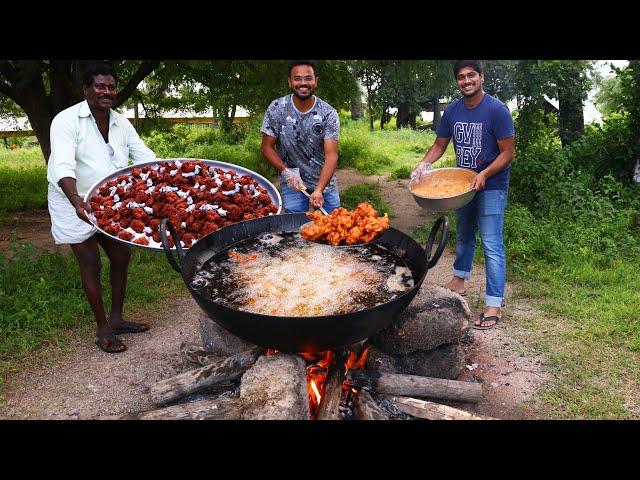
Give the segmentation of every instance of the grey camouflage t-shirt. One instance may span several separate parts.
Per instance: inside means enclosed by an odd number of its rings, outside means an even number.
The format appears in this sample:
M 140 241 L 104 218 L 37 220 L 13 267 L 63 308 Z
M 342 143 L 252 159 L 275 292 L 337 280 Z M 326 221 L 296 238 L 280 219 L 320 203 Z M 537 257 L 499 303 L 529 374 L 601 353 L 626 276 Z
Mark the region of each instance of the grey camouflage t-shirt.
M 307 189 L 313 190 L 317 184 L 325 160 L 324 149 L 324 139 L 339 141 L 339 119 L 336 110 L 327 103 L 316 97 L 314 106 L 305 113 L 299 112 L 293 103 L 291 94 L 275 100 L 271 103 L 266 112 L 261 129 L 262 133 L 277 138 L 276 145 L 276 150 L 288 168 L 299 168 L 301 177 Z M 335 173 L 326 187 L 325 191 L 338 189 Z M 280 182 L 285 182 L 281 175 Z

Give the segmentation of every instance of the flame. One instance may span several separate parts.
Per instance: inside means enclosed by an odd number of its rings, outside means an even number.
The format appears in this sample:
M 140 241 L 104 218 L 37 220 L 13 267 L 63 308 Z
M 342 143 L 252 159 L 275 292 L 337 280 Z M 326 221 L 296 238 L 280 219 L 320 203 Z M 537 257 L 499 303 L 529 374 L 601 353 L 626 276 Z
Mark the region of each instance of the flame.
M 349 355 L 345 364 L 345 375 L 348 370 L 364 370 L 366 360 L 370 349 L 366 348 L 358 355 L 354 350 L 350 350 Z
M 310 385 L 312 390 L 314 394 L 316 399 L 316 402 L 319 406 L 319 403 L 320 405 L 321 395 L 316 385 L 315 380 L 311 380 Z
M 309 364 L 306 368 L 307 378 L 307 389 L 311 418 L 317 418 L 318 411 L 324 394 L 324 387 L 329 368 L 334 361 L 335 355 L 334 351 L 327 351 L 318 353 L 297 353 Z M 353 369 L 360 370 L 364 369 L 369 350 L 365 348 L 359 353 L 353 350 L 349 351 L 348 357 L 344 365 L 345 369 L 345 376 L 348 371 Z M 343 391 L 350 396 L 357 396 L 359 389 L 351 387 L 345 382 L 342 387 Z M 266 355 L 273 355 L 280 352 L 275 349 L 267 349 Z
M 309 406 L 312 418 L 316 419 L 321 400 L 324 394 L 324 386 L 328 372 L 328 368 L 332 364 L 334 357 L 334 351 L 328 351 L 314 354 L 304 353 L 298 353 L 308 362 L 312 362 L 307 367 L 307 382 L 308 388 Z

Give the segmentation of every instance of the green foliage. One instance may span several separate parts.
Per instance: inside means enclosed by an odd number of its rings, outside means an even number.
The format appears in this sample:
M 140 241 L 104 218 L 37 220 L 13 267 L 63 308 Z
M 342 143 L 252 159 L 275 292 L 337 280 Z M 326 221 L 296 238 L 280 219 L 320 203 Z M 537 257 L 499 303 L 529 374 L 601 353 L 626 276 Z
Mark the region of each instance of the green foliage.
M 616 112 L 620 112 L 625 109 L 625 105 L 623 96 L 622 83 L 619 76 L 610 76 L 602 79 L 598 86 L 594 99 L 594 103 L 597 109 L 604 115 L 610 115 Z
M 0 254 L 0 382 L 2 376 L 3 364 L 11 360 L 15 361 L 42 346 L 61 342 L 69 329 L 82 329 L 89 325 L 93 328 L 94 318 L 82 288 L 78 265 L 73 255 L 67 255 L 57 252 L 38 251 L 30 244 L 11 244 L 12 258 Z M 179 288 L 182 279 L 172 271 L 163 255 L 134 249 L 129 270 L 125 314 L 140 309 L 150 310 L 166 296 L 166 292 Z M 102 281 L 106 307 L 110 306 L 109 262 L 104 253 L 102 259 L 103 266 Z
M 381 187 L 379 183 L 375 184 L 364 183 L 350 186 L 340 194 L 341 200 L 341 206 L 349 210 L 355 209 L 359 203 L 366 201 L 370 203 L 377 211 L 380 216 L 386 213 L 391 217 L 393 217 L 394 213 L 386 203 L 382 201 L 381 194 Z
M 276 172 L 262 156 L 260 151 L 261 135 L 259 131 L 260 118 L 255 117 L 248 122 L 236 125 L 229 131 L 218 129 L 214 130 L 209 127 L 200 126 L 194 127 L 178 124 L 168 131 L 155 132 L 143 138 L 144 142 L 154 151 L 159 158 L 197 158 L 223 161 L 248 168 L 268 178 L 273 178 Z
M 412 169 L 410 166 L 401 166 L 397 168 L 391 173 L 390 178 L 395 179 L 408 179 L 410 176 Z

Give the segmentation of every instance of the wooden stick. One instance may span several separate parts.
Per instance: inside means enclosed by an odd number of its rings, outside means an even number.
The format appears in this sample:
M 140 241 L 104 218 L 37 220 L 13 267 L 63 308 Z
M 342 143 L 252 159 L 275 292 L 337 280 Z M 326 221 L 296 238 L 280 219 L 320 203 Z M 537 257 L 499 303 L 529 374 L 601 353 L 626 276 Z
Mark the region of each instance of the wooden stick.
M 167 404 L 185 396 L 203 391 L 213 386 L 239 378 L 244 372 L 254 364 L 264 349 L 256 347 L 232 356 L 206 366 L 188 371 L 171 378 L 160 381 L 150 387 L 150 391 L 153 403 L 158 406 Z
M 153 410 L 135 413 L 126 414 L 118 417 L 118 419 L 129 420 L 217 420 L 221 419 L 226 420 L 236 420 L 241 418 L 242 408 L 242 403 L 240 398 L 221 397 L 215 399 L 189 403 L 185 403 L 169 407 Z
M 339 406 L 342 393 L 342 387 L 344 380 L 344 364 L 346 357 L 344 350 L 341 354 L 337 354 L 334 362 L 330 368 L 324 386 L 324 393 L 319 408 L 317 418 L 319 420 L 339 420 Z
M 375 401 L 367 390 L 361 389 L 358 394 L 354 413 L 357 420 L 388 420 L 388 418 L 379 407 L 376 401 Z
M 494 418 L 480 416 L 455 408 L 449 406 L 413 398 L 407 397 L 384 396 L 394 402 L 401 411 L 415 417 L 431 420 L 494 420 Z
M 188 361 L 204 366 L 223 360 L 225 358 L 223 357 L 215 355 L 211 350 L 199 345 L 183 342 L 180 347 L 180 350 L 182 354 Z
M 466 402 L 478 402 L 482 397 L 482 386 L 478 383 L 443 379 L 411 375 L 395 374 L 363 370 L 349 370 L 346 380 L 350 385 L 371 390 L 381 394 L 387 394 L 399 396 L 414 396 Z

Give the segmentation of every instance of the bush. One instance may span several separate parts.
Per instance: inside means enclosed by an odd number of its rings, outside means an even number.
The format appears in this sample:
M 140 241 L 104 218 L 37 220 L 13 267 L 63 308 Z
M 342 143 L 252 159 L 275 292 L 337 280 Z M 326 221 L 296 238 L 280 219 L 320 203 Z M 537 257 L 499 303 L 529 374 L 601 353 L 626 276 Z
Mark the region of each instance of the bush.
M 394 217 L 394 213 L 391 209 L 381 198 L 381 189 L 380 184 L 372 184 L 365 183 L 353 185 L 346 189 L 340 194 L 341 200 L 341 206 L 349 210 L 355 209 L 359 203 L 366 201 L 370 203 L 377 211 L 379 215 L 384 215 L 386 212 L 390 217 Z
M 390 177 L 393 179 L 408 179 L 410 176 L 412 169 L 411 167 L 407 166 L 401 166 L 396 169 L 392 172 Z

